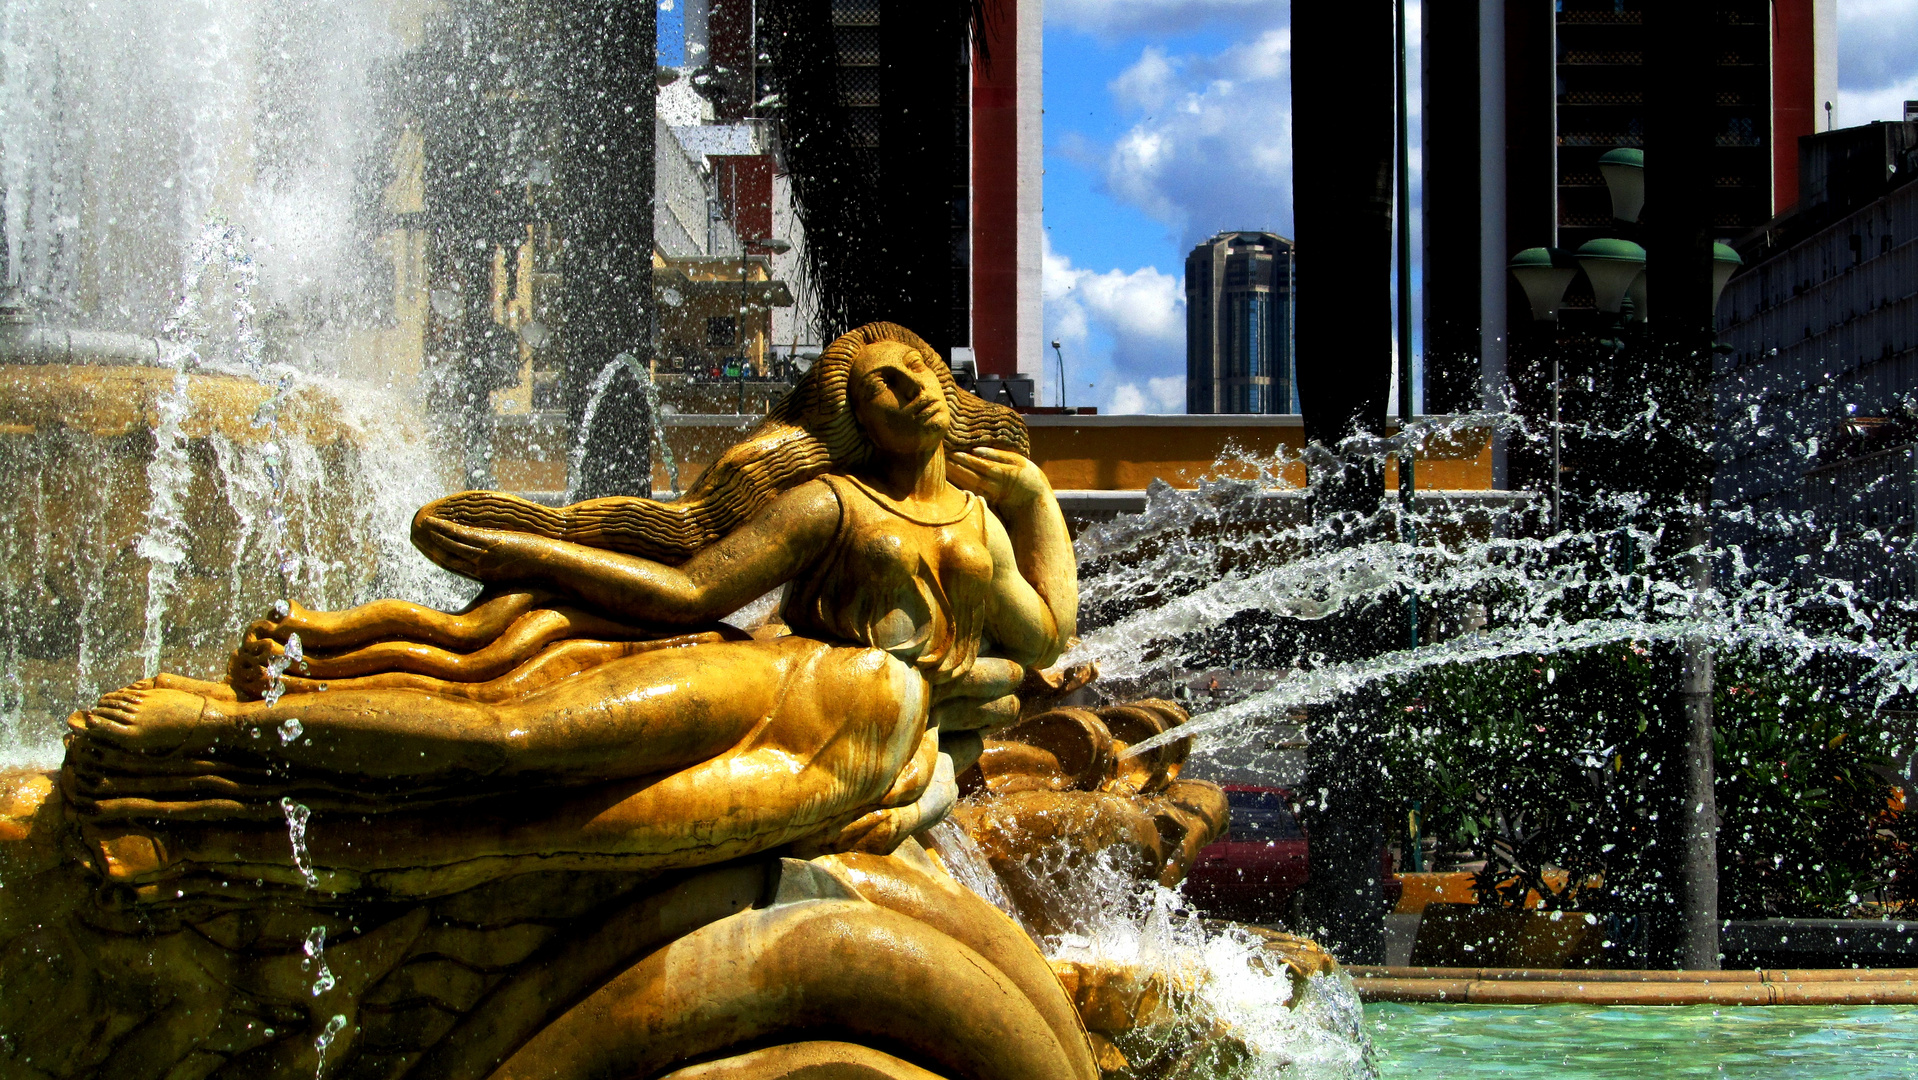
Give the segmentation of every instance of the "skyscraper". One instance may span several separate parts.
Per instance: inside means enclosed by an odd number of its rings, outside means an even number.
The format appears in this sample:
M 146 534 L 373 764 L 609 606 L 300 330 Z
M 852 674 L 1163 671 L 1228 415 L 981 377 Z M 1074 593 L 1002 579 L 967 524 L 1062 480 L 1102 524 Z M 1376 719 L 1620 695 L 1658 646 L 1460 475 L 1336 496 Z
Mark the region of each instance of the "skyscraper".
M 1186 259 L 1187 323 L 1187 412 L 1195 414 L 1228 413 L 1296 413 L 1298 408 L 1294 376 L 1293 317 L 1294 246 L 1290 240 L 1268 232 L 1233 231 L 1219 233 L 1195 247 Z

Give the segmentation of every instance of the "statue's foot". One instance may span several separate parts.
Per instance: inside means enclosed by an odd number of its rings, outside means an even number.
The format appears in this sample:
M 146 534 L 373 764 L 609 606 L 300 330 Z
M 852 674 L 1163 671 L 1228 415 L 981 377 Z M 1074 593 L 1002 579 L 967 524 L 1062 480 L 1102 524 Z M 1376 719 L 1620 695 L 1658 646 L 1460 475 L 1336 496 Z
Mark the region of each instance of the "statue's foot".
M 295 601 L 281 601 L 267 616 L 250 623 L 245 635 L 245 641 L 270 639 L 284 643 L 290 635 L 297 633 L 305 637 L 320 629 L 314 624 L 325 621 L 332 613 L 314 612 Z
M 282 601 L 284 614 L 278 604 L 267 616 L 250 623 L 243 637 L 245 643 L 268 642 L 287 644 L 296 634 L 307 649 L 328 650 L 353 647 L 367 642 L 370 634 L 377 633 L 379 621 L 374 613 L 379 603 L 340 611 L 326 611 L 310 609 L 294 601 Z
M 264 637 L 257 638 L 250 634 L 229 660 L 227 682 L 239 700 L 256 701 L 264 696 L 272 681 L 269 666 L 273 660 L 285 654 L 285 648 L 279 641 Z
M 69 727 L 82 735 L 133 753 L 159 754 L 211 750 L 220 744 L 222 736 L 233 729 L 232 721 L 203 696 L 176 689 L 130 687 L 103 695 L 92 709 L 69 717 Z

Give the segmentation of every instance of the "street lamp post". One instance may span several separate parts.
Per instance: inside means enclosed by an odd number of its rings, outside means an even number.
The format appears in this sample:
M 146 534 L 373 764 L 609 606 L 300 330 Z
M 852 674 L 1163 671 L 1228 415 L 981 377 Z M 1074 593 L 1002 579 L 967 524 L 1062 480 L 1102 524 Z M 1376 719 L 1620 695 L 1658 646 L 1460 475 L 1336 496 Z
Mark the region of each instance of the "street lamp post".
M 1681 917 L 1684 925 L 1683 956 L 1689 966 L 1716 969 L 1718 943 L 1715 820 L 1711 688 L 1714 659 L 1710 642 L 1694 636 L 1681 643 L 1684 667 L 1678 691 L 1687 715 L 1685 741 L 1678 747 L 1684 776 L 1682 806 L 1687 820 L 1681 854 Z M 1573 258 L 1553 249 L 1533 248 L 1517 253 L 1509 267 L 1527 295 L 1536 323 L 1555 322 L 1564 292 L 1581 268 L 1590 281 L 1598 310 L 1610 316 L 1613 329 L 1622 328 L 1624 305 L 1629 298 L 1633 322 L 1644 325 L 1649 315 L 1645 249 L 1628 240 L 1609 238 L 1587 242 Z M 1611 195 L 1615 220 L 1627 226 L 1638 221 L 1644 204 L 1644 154 L 1635 148 L 1619 148 L 1602 155 L 1598 166 Z M 1691 534 L 1685 538 L 1685 580 L 1694 598 L 1694 612 L 1711 581 L 1711 565 L 1703 553 L 1708 535 L 1703 506 L 1699 506 Z M 1712 249 L 1710 306 L 1702 321 L 1709 326 L 1729 280 L 1743 262 L 1735 250 L 1719 242 Z M 1557 349 L 1552 355 L 1552 529 L 1559 529 L 1560 378 Z M 1680 321 L 1697 318 L 1680 305 Z M 1624 347 L 1621 340 L 1611 344 L 1614 357 Z
M 1058 361 L 1060 375 L 1059 380 L 1059 402 L 1061 410 L 1066 407 L 1066 370 L 1061 349 L 1061 342 L 1055 338 L 1051 343 Z

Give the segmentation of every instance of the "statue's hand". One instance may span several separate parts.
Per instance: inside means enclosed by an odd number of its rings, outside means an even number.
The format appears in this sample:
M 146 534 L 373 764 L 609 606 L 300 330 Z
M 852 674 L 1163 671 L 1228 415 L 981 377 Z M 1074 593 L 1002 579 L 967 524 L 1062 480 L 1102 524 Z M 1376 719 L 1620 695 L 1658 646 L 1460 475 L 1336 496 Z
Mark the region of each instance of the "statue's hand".
M 1039 466 L 1019 454 L 991 447 L 980 446 L 969 452 L 957 452 L 947 455 L 947 477 L 956 486 L 979 495 L 996 508 L 1017 509 L 1029 504 L 1039 495 L 1049 489 L 1049 484 Z
M 483 582 L 526 578 L 536 564 L 540 538 L 525 533 L 463 525 L 435 517 L 424 517 L 415 523 L 413 541 L 444 567 Z

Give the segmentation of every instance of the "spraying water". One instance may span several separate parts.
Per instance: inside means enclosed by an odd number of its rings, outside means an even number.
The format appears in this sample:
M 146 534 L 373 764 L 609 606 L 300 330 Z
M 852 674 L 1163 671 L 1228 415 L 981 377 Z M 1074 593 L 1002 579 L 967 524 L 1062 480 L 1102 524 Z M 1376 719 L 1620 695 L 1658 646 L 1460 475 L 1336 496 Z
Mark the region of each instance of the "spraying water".
M 1244 750 L 1299 711 L 1384 680 L 1438 668 L 1522 655 L 1553 655 L 1611 643 L 1711 640 L 1724 649 L 1752 645 L 1801 660 L 1838 655 L 1863 664 L 1859 687 L 1880 702 L 1918 686 L 1918 658 L 1907 633 L 1911 600 L 1869 591 L 1800 557 L 1787 575 L 1765 570 L 1779 553 L 1839 547 L 1828 526 L 1805 517 L 1767 520 L 1755 534 L 1721 527 L 1701 554 L 1714 570 L 1709 589 L 1693 589 L 1678 571 L 1688 550 L 1675 546 L 1670 522 L 1637 493 L 1593 492 L 1584 501 L 1589 528 L 1550 532 L 1542 527 L 1543 500 L 1421 497 L 1409 511 L 1390 499 L 1374 514 L 1313 521 L 1302 504 L 1315 493 L 1279 480 L 1298 459 L 1284 455 L 1251 464 L 1265 479 L 1215 481 L 1190 492 L 1155 486 L 1144 514 L 1091 528 L 1079 539 L 1086 632 L 1066 662 L 1097 659 L 1103 676 L 1126 692 L 1161 692 L 1218 663 L 1280 675 L 1255 691 L 1228 695 L 1178 731 L 1213 756 Z M 1312 625 L 1368 605 L 1404 606 L 1410 596 L 1430 624 L 1417 645 L 1388 639 L 1364 659 L 1349 659 L 1312 638 Z M 1540 436 L 1512 416 L 1477 416 L 1439 422 L 1409 437 L 1431 439 L 1477 426 L 1518 441 Z M 1379 464 L 1396 445 L 1355 443 L 1344 448 L 1347 464 Z M 1879 533 L 1866 538 L 1892 559 L 1910 559 L 1912 539 Z M 1717 512 L 1723 523 L 1752 523 L 1752 511 L 1721 502 Z M 1244 473 L 1247 461 L 1221 461 L 1219 474 Z M 1136 755 L 1167 739 L 1132 747 Z

